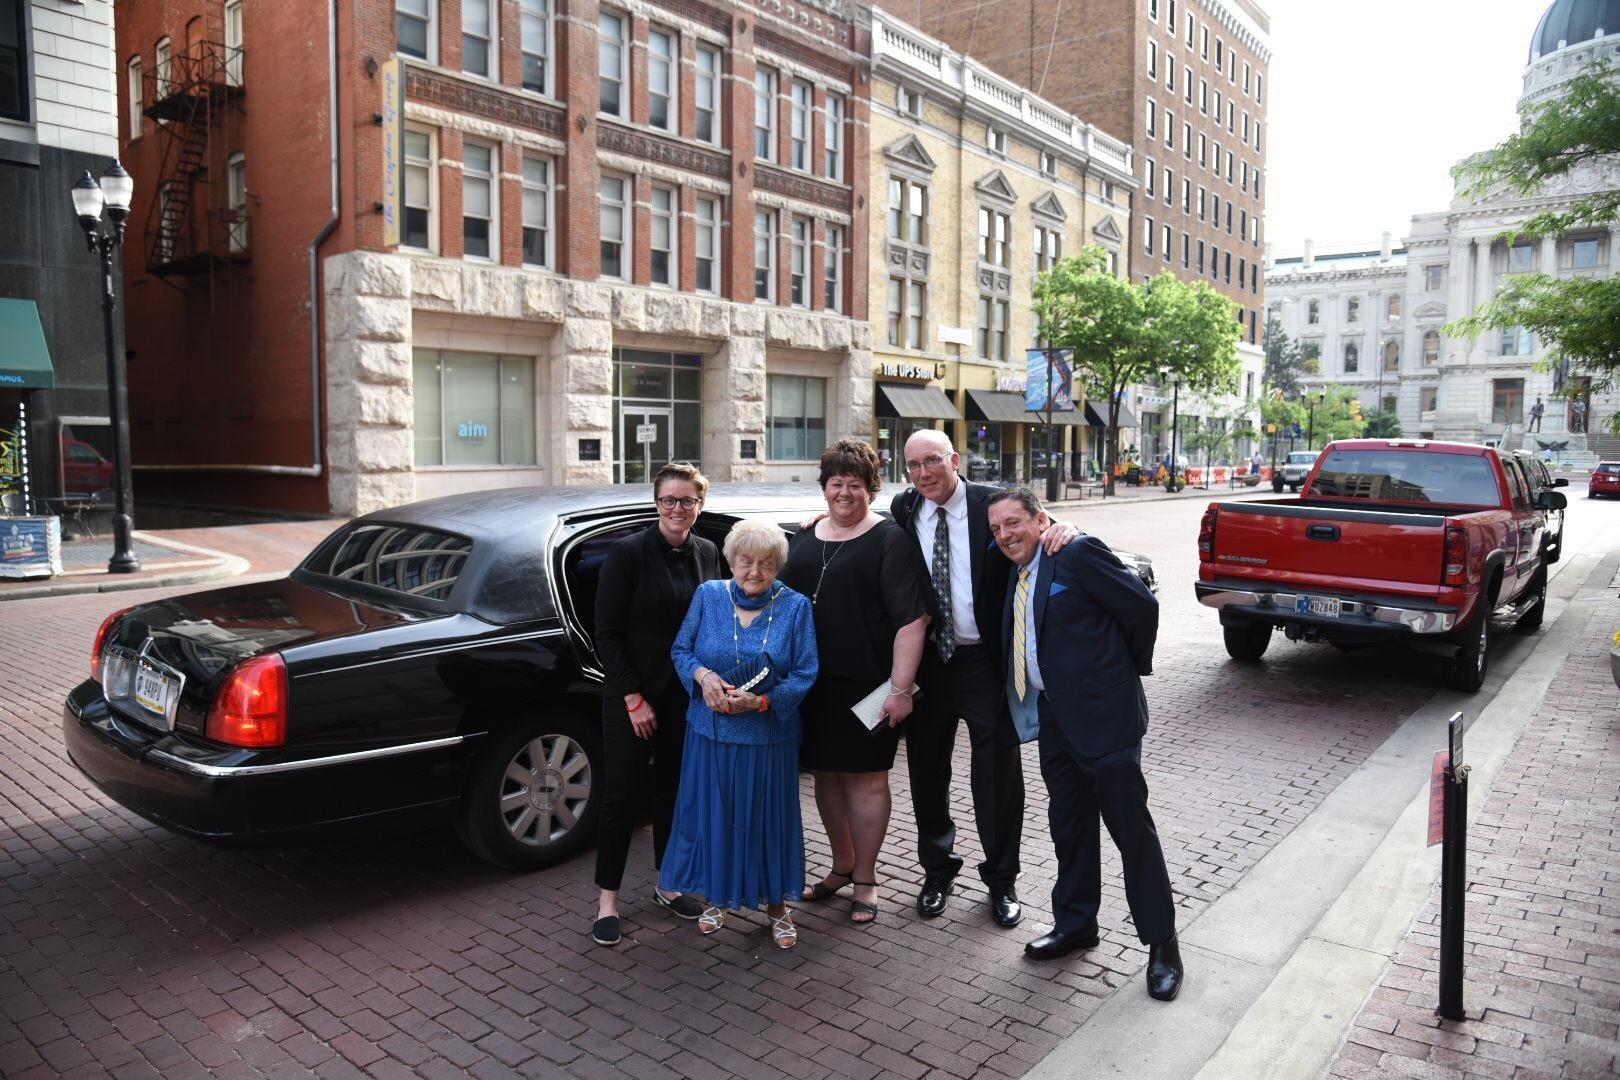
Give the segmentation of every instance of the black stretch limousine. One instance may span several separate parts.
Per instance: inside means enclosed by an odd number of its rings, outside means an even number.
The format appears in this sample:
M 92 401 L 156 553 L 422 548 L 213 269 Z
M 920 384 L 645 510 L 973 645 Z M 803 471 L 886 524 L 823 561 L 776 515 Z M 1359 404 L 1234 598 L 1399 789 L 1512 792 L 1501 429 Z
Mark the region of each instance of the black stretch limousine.
M 610 543 L 656 520 L 649 488 L 526 488 L 455 495 L 368 514 L 336 530 L 285 579 L 206 590 L 115 612 L 104 621 L 94 643 L 90 678 L 69 694 L 62 720 L 71 760 L 114 800 L 174 833 L 221 844 L 272 844 L 307 840 L 377 823 L 449 817 L 472 852 L 502 867 L 533 870 L 569 858 L 592 838 L 598 800 L 591 796 L 600 755 L 599 666 L 591 643 L 597 576 Z M 716 485 L 695 528 L 719 543 L 734 521 L 746 518 L 775 522 L 789 532 L 826 506 L 814 487 Z M 1121 552 L 1121 557 L 1156 588 L 1149 560 Z

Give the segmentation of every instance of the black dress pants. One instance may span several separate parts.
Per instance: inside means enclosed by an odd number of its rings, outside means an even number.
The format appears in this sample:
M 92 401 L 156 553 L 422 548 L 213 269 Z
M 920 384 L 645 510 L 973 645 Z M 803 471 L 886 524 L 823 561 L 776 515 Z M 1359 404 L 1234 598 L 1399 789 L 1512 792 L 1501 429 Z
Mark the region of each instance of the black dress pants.
M 1049 820 L 1059 869 L 1052 896 L 1055 931 L 1062 933 L 1076 932 L 1095 922 L 1101 902 L 1100 818 L 1121 854 L 1127 902 L 1140 940 L 1147 945 L 1163 944 L 1175 933 L 1174 901 L 1159 839 L 1147 803 L 1148 789 L 1140 768 L 1140 742 L 1099 758 L 1082 757 L 1074 748 L 1042 699 L 1039 742 L 1040 760 L 1049 795 Z
M 631 836 L 645 799 L 651 802 L 655 871 L 660 867 L 670 834 L 681 769 L 689 698 L 675 680 L 662 694 L 649 698 L 658 721 L 652 738 L 643 740 L 635 734 L 621 697 L 610 696 L 603 699 L 603 763 L 600 787 L 602 798 L 596 856 L 595 882 L 600 889 L 620 889 Z
M 905 725 L 909 772 L 917 826 L 919 860 L 925 871 L 947 871 L 953 854 L 956 828 L 950 812 L 952 761 L 959 718 L 967 723 L 971 748 L 970 780 L 977 829 L 986 858 L 978 867 L 981 878 L 991 887 L 1012 887 L 1020 871 L 1020 846 L 1025 797 L 1018 738 L 1004 706 L 1000 681 L 987 645 L 958 646 L 949 664 L 942 660 L 931 642 L 925 648 L 918 678 L 920 693 L 915 712 Z

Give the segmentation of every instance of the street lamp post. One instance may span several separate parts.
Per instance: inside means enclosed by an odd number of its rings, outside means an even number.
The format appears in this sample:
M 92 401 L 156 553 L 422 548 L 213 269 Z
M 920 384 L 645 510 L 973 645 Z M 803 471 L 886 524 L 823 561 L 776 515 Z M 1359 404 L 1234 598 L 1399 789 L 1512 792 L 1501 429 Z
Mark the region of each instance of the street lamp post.
M 1173 381 L 1173 416 L 1172 443 L 1169 466 L 1168 489 L 1173 494 L 1176 490 L 1175 478 L 1178 460 L 1179 414 L 1179 379 Z
M 110 417 L 112 423 L 115 507 L 113 521 L 114 551 L 108 562 L 109 573 L 132 573 L 140 570 L 140 563 L 132 548 L 132 492 L 124 370 L 115 353 L 113 254 L 122 244 L 135 183 L 116 159 L 105 170 L 99 183 L 87 170 L 69 191 L 80 223 L 86 234 L 88 251 L 101 254 L 103 294 L 102 303 Z M 111 226 L 104 230 L 101 226 L 103 209 Z
M 1307 450 L 1314 450 L 1314 411 L 1317 406 L 1323 403 L 1325 396 L 1325 391 L 1320 391 L 1312 397 L 1308 397 L 1308 417 Z

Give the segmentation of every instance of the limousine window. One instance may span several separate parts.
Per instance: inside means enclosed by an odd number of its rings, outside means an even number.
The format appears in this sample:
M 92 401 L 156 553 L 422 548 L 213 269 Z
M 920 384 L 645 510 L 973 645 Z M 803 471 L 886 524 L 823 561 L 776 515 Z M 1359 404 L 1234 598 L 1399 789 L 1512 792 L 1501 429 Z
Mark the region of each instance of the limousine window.
M 316 572 L 412 596 L 438 600 L 448 598 L 472 549 L 472 542 L 462 537 L 416 527 L 381 524 L 362 524 L 354 527 L 340 540 L 328 564 L 312 566 Z

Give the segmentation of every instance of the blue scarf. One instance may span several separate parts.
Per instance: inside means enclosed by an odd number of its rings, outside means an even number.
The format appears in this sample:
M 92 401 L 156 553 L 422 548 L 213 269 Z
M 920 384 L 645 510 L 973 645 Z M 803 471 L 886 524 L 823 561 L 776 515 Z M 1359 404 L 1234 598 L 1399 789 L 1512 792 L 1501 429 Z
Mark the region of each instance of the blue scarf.
M 782 586 L 775 582 L 759 596 L 751 598 L 746 595 L 733 578 L 727 585 L 729 595 L 736 606 L 742 609 L 751 611 L 760 610 L 778 594 Z

